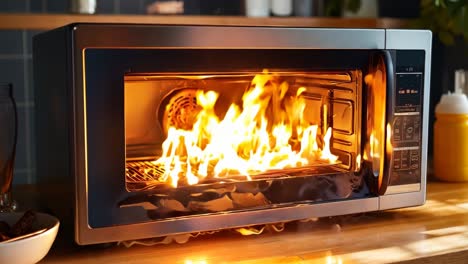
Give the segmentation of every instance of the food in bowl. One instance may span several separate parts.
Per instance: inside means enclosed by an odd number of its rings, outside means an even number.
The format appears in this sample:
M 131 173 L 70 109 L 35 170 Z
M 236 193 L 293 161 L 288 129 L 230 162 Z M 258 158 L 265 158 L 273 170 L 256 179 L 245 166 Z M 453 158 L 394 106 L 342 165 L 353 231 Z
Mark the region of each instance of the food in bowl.
M 36 213 L 31 210 L 25 212 L 21 218 L 11 227 L 6 221 L 0 221 L 0 242 L 8 241 L 15 238 L 26 235 L 33 231 L 33 224 L 36 220 Z
M 9 240 L 0 242 L 0 263 L 6 263 L 25 264 L 36 263 L 46 256 L 50 249 L 56 237 L 59 227 L 59 220 L 53 216 L 46 214 L 37 212 L 33 214 L 29 213 L 0 213 L 0 222 L 4 222 L 8 225 L 0 224 L 0 229 L 2 228 L 6 229 L 7 225 L 10 229 L 6 234 L 9 235 Z M 23 235 L 20 235 L 13 238 L 11 233 L 15 227 L 14 233 L 28 232 Z M 35 215 L 34 220 L 32 217 Z M 31 226 L 28 225 L 32 222 Z

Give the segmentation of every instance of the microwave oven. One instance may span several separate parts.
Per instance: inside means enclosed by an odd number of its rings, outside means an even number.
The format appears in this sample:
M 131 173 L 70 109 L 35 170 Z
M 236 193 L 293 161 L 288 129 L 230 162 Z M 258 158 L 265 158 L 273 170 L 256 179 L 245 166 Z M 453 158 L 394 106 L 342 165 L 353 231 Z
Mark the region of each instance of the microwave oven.
M 37 148 L 37 177 L 45 182 L 63 184 L 68 196 L 60 199 L 73 219 L 76 243 L 89 244 L 138 239 L 252 226 L 421 205 L 425 202 L 431 48 L 432 32 L 422 30 L 260 27 L 228 26 L 188 26 L 186 25 L 92 24 L 73 24 L 37 35 L 33 44 Z

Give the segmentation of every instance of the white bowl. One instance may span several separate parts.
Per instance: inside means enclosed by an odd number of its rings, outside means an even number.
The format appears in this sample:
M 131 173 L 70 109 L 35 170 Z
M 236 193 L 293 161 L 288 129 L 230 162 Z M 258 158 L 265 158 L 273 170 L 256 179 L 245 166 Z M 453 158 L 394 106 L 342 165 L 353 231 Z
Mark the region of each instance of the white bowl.
M 59 227 L 59 220 L 56 218 L 50 215 L 42 213 L 36 213 L 36 220 L 32 227 L 34 231 L 43 228 L 47 228 L 47 230 L 39 234 L 30 237 L 7 243 L 0 243 L 0 263 L 29 264 L 36 263 L 46 256 L 52 245 L 56 237 Z M 11 226 L 19 220 L 24 213 L 16 212 L 14 213 L 0 213 L 0 221 L 5 221 Z

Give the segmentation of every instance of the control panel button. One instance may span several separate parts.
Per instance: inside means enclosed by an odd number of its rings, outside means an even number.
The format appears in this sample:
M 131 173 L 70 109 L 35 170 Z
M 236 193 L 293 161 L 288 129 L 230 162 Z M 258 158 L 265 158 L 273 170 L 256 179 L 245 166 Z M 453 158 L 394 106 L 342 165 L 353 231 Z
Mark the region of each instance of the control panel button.
M 419 141 L 420 133 L 420 119 L 418 118 L 417 117 L 414 121 L 414 136 L 415 138 L 413 139 Z
M 412 148 L 394 150 L 393 152 L 392 161 L 392 167 L 394 171 L 415 171 L 419 169 L 420 167 L 420 149 L 418 148 L 410 147 Z
M 408 169 L 410 165 L 409 155 L 409 151 L 407 150 L 402 150 L 401 153 L 401 169 Z
M 393 141 L 396 142 L 401 141 L 401 118 L 399 117 L 395 117 L 393 127 Z
M 420 159 L 420 155 L 419 150 L 411 150 L 410 153 L 410 168 L 413 169 L 418 169 L 419 167 Z
M 405 141 L 409 141 L 413 140 L 413 134 L 414 128 L 413 119 L 410 117 L 405 117 L 403 120 L 404 135 L 404 139 Z
M 393 167 L 395 170 L 399 170 L 401 167 L 401 152 L 399 151 L 394 151 L 393 154 Z
M 420 118 L 422 117 L 418 114 L 413 114 L 411 115 L 407 115 L 395 116 L 393 122 L 393 126 L 392 143 L 401 147 L 408 146 L 406 143 L 420 142 L 420 127 L 421 123 Z M 408 145 L 413 147 L 414 145 Z

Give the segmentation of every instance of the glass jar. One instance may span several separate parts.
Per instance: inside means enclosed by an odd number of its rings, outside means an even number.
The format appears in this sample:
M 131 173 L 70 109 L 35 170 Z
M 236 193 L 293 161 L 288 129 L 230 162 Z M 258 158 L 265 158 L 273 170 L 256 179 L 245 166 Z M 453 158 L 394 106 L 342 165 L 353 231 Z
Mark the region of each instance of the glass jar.
M 17 138 L 17 119 L 16 104 L 12 94 L 12 85 L 8 84 L 0 84 L 0 122 L 1 126 L 0 131 L 0 212 L 12 211 L 17 207 L 11 197 L 11 193 L 16 146 Z

